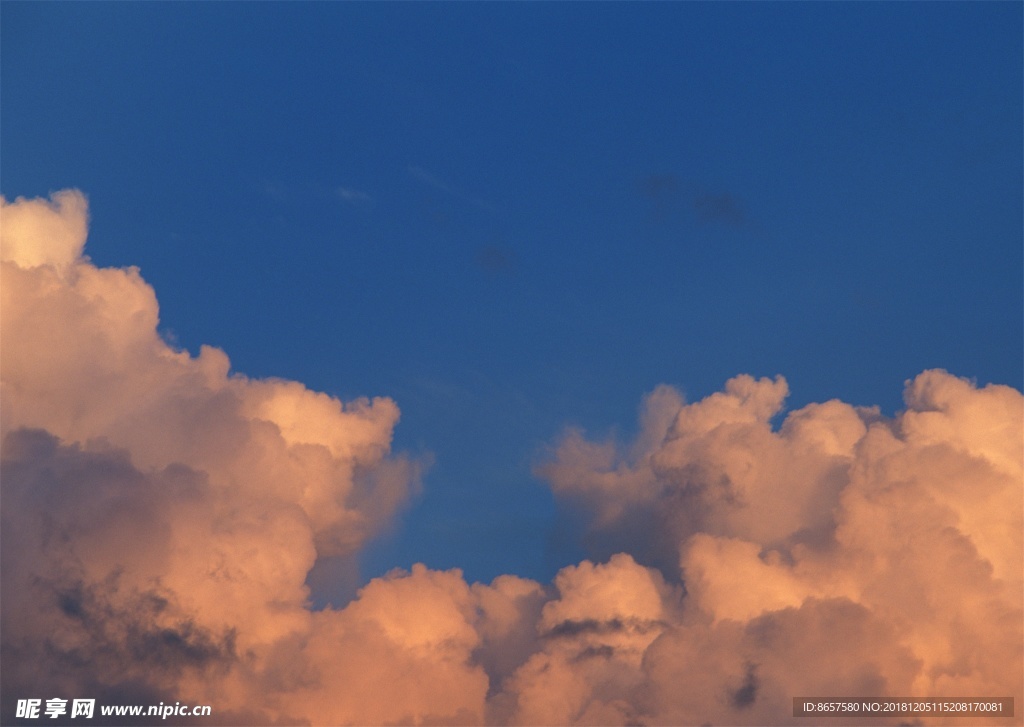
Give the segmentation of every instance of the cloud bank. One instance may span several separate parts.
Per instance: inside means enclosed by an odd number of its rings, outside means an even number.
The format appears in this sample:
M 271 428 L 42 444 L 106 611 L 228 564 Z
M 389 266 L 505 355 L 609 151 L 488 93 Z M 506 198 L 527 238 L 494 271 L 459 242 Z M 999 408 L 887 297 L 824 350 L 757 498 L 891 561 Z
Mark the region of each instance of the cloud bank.
M 646 397 L 634 442 L 596 441 L 569 431 L 539 471 L 559 498 L 583 513 L 594 560 L 564 568 L 550 585 L 506 574 L 485 585 L 421 565 L 371 580 L 345 608 L 312 609 L 307 577 L 319 560 L 352 558 L 418 486 L 418 464 L 390 451 L 399 408 L 386 397 L 345 403 L 284 380 L 253 380 L 232 372 L 225 353 L 205 346 L 195 358 L 160 339 L 156 297 L 137 269 L 98 269 L 84 255 L 88 207 L 81 193 L 66 190 L 47 200 L 3 201 L 0 376 L 3 411 L 0 648 L 3 722 L 10 721 L 18 697 L 95 697 L 108 703 L 184 702 L 213 705 L 205 724 L 786 724 L 806 721 L 791 716 L 793 696 L 950 696 L 1022 698 L 1022 510 L 1022 396 L 1009 386 L 977 386 L 942 371 L 926 371 L 905 385 L 906 410 L 893 418 L 837 401 L 805 406 L 772 427 L 787 394 L 786 381 L 737 376 L 721 392 L 689 405 L 677 391 L 663 386 Z
M 591 442 L 578 433 L 568 433 L 545 472 L 556 492 L 586 509 L 594 546 L 615 549 L 631 544 L 650 563 L 681 577 L 687 590 L 682 618 L 646 650 L 643 664 L 651 701 L 640 715 L 671 723 L 769 724 L 791 711 L 790 698 L 803 695 L 920 696 L 992 695 L 1020 696 L 1022 679 L 1022 397 L 1006 386 L 977 387 L 941 371 L 926 371 L 905 386 L 906 410 L 893 419 L 834 400 L 790 412 L 776 432 L 770 425 L 788 392 L 785 381 L 738 376 L 723 391 L 688 406 L 670 387 L 659 388 L 645 400 L 639 436 L 630 447 Z

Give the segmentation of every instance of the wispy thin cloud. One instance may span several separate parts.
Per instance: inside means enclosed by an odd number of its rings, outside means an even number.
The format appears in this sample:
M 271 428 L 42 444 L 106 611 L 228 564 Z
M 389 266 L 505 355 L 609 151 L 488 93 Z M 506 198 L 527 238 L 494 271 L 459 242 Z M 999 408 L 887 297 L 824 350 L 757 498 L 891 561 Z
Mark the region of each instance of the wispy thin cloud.
M 410 166 L 406 169 L 410 175 L 422 182 L 434 188 L 447 194 L 454 194 L 452 188 L 446 183 L 433 174 L 422 168 L 417 166 Z
M 409 165 L 407 169 L 408 174 L 415 179 L 428 186 L 447 195 L 490 212 L 497 212 L 497 207 L 492 203 L 459 190 L 437 175 L 419 166 Z
M 342 186 L 336 189 L 336 193 L 339 198 L 347 203 L 354 205 L 361 205 L 366 204 L 372 201 L 371 196 L 365 192 L 355 188 Z

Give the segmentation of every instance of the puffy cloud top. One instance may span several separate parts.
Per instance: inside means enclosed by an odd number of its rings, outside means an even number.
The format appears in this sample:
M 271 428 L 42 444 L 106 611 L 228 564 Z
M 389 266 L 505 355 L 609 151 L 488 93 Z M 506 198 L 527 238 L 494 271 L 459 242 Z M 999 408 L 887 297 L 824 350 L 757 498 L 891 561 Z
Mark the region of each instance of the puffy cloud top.
M 596 441 L 570 430 L 541 471 L 557 495 L 583 511 L 596 559 L 565 567 L 548 586 L 512 575 L 469 585 L 458 570 L 437 571 L 420 564 L 371 580 L 345 608 L 311 609 L 307 577 L 320 559 L 352 559 L 416 487 L 418 465 L 389 451 L 399 408 L 387 397 L 343 402 L 288 380 L 253 380 L 232 372 L 225 352 L 204 345 L 197 357 L 169 346 L 157 333 L 159 310 L 154 292 L 135 269 L 100 269 L 82 256 L 88 209 L 80 192 L 2 204 L 0 395 L 3 407 L 0 650 L 4 720 L 25 696 L 95 697 L 108 703 L 176 701 L 214 705 L 218 724 L 789 724 L 793 696 L 1013 696 L 1022 704 L 1024 397 L 1010 387 L 977 385 L 935 369 L 905 383 L 906 410 L 892 419 L 836 400 L 804 406 L 773 427 L 788 392 L 786 380 L 737 376 L 720 392 L 690 404 L 673 388 L 661 386 L 645 398 L 634 442 Z
M 659 687 L 643 715 L 672 722 L 777 723 L 788 710 L 786 700 L 798 695 L 885 694 L 895 696 L 1020 695 L 1024 654 L 1022 627 L 1022 556 L 1024 459 L 1024 400 L 1015 389 L 997 385 L 982 387 L 935 369 L 906 382 L 906 410 L 893 419 L 834 400 L 790 412 L 776 431 L 769 425 L 786 395 L 785 381 L 736 377 L 720 393 L 687 405 L 678 393 L 663 387 L 650 394 L 641 413 L 641 429 L 633 445 L 588 442 L 579 432 L 569 432 L 544 471 L 555 491 L 589 511 L 591 542 L 603 547 L 628 547 L 686 584 L 682 621 L 649 646 L 643 661 L 649 682 Z M 710 690 L 706 699 L 662 688 L 674 680 Z
M 50 201 L 38 199 L 30 200 L 19 198 L 11 205 L 0 195 L 0 214 L 2 218 L 2 233 L 0 237 L 0 260 L 9 261 L 26 268 L 49 265 L 62 270 L 76 262 L 81 255 L 86 241 L 88 223 L 87 202 L 85 196 L 77 190 L 65 190 L 54 194 Z

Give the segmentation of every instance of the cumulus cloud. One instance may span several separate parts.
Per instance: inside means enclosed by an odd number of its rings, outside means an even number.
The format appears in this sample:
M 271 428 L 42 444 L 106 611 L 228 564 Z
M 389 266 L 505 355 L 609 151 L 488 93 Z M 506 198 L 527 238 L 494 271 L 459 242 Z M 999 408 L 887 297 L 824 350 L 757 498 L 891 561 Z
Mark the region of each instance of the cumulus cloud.
M 787 393 L 786 381 L 737 376 L 721 392 L 689 405 L 673 390 L 662 386 L 645 400 L 638 437 L 631 446 L 589 441 L 580 432 L 569 432 L 543 472 L 557 493 L 587 510 L 592 544 L 606 549 L 633 548 L 687 588 L 682 619 L 646 649 L 643 667 L 650 688 L 644 714 L 654 722 L 760 724 L 783 722 L 793 696 L 828 695 L 905 696 L 1015 696 L 1020 704 L 1024 647 L 1022 632 L 1022 462 L 1022 394 L 1006 386 L 981 387 L 938 370 L 923 373 L 905 385 L 906 410 L 892 419 L 835 400 L 790 412 L 777 430 L 771 425 Z
M 2 207 L 2 360 L 4 488 L 4 682 L 9 684 L 34 662 L 14 655 L 39 647 L 63 664 L 91 662 L 93 648 L 114 654 L 139 651 L 138 640 L 154 629 L 190 655 L 195 638 L 230 666 L 231 657 L 255 670 L 270 644 L 312 628 L 305 577 L 319 557 L 353 557 L 416 487 L 418 464 L 390 453 L 391 435 L 400 413 L 386 397 L 345 403 L 284 380 L 253 380 L 231 372 L 226 354 L 205 345 L 197 357 L 171 347 L 159 336 L 157 299 L 136 268 L 101 270 L 82 257 L 87 225 L 87 202 L 79 192 L 66 191 L 48 201 L 19 199 Z M 149 665 L 157 655 L 144 659 L 109 659 L 122 665 L 108 673 L 96 668 L 90 679 L 113 684 L 129 680 L 167 686 Z M 200 672 L 183 664 L 175 679 L 200 678 Z M 154 617 L 133 630 L 122 626 L 146 615 Z M 163 604 L 148 612 L 139 604 Z M 58 644 L 52 636 L 68 633 Z
M 74 190 L 64 190 L 53 195 L 51 200 L 34 199 L 30 200 L 20 199 L 14 204 L 9 205 L 3 202 L 3 225 L 0 234 L 0 248 L 3 260 L 8 260 L 24 268 L 48 265 L 62 269 L 76 261 L 82 253 L 87 233 L 87 202 L 83 194 Z
M 785 380 L 737 376 L 720 392 L 688 405 L 678 391 L 662 386 L 645 398 L 634 442 L 596 441 L 568 431 L 541 472 L 558 496 L 583 512 L 595 560 L 565 567 L 549 585 L 506 574 L 485 585 L 418 564 L 371 580 L 346 607 L 314 609 L 308 583 L 318 564 L 351 560 L 416 487 L 419 465 L 390 451 L 399 408 L 386 397 L 344 403 L 291 381 L 250 379 L 232 372 L 226 354 L 209 346 L 193 357 L 160 339 L 156 296 L 136 269 L 100 269 L 83 256 L 88 209 L 82 194 L 62 191 L 51 199 L 2 202 L 0 385 L 3 407 L 0 650 L 4 721 L 20 697 L 95 697 L 106 703 L 184 702 L 213 705 L 216 724 L 791 724 L 793 696 L 1013 696 L 1022 704 L 1022 396 L 1008 386 L 978 386 L 941 371 L 925 371 L 905 386 L 906 410 L 893 418 L 833 400 L 792 411 L 775 427 L 788 391 Z
M 517 671 L 508 682 L 503 698 L 515 706 L 501 717 L 514 724 L 633 724 L 638 717 L 637 698 L 646 684 L 642 664 L 645 652 L 675 619 L 680 592 L 667 586 L 658 572 L 638 565 L 628 554 L 618 554 L 604 564 L 583 563 L 563 569 L 555 579 L 556 596 L 544 605 L 537 626 L 542 646 Z

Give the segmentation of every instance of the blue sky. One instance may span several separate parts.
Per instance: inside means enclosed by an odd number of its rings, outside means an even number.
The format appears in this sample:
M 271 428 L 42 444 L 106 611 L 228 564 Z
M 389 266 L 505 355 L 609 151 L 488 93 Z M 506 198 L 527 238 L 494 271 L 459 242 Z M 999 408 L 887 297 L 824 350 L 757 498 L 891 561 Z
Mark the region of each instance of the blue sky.
M 649 4 L 3 3 L 0 189 L 9 200 L 74 186 L 90 196 L 89 256 L 101 266 L 137 265 L 158 293 L 164 335 L 195 354 L 203 343 L 224 348 L 238 373 L 289 378 L 340 397 L 390 395 L 403 411 L 394 447 L 433 459 L 421 492 L 392 530 L 364 554 L 364 578 L 421 560 L 434 568 L 462 567 L 471 581 L 512 573 L 543 580 L 586 555 L 543 481 L 532 474 L 566 426 L 630 437 L 642 396 L 664 382 L 699 400 L 739 373 L 788 378 L 791 408 L 834 398 L 897 412 L 904 380 L 935 366 L 978 381 L 1022 386 L 1022 6 L 1018 3 L 653 3 Z

